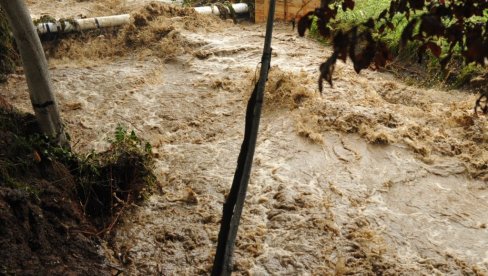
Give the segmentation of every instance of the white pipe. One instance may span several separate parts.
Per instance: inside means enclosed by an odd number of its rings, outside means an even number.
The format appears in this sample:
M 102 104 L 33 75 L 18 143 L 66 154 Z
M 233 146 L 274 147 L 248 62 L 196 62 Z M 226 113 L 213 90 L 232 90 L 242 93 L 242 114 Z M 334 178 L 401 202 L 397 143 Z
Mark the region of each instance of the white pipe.
M 218 7 L 213 5 L 211 6 L 195 7 L 195 11 L 198 13 L 205 14 L 212 14 L 219 15 L 220 13 Z
M 245 13 L 249 12 L 249 8 L 248 4 L 244 3 L 235 3 L 237 4 L 232 4 L 233 10 L 234 8 L 235 13 Z
M 81 19 L 74 19 L 75 24 L 68 21 L 51 23 L 41 23 L 37 25 L 37 31 L 39 34 L 54 33 L 58 32 L 63 33 L 77 31 L 90 30 L 100 28 L 105 28 L 118 26 L 130 23 L 130 15 L 128 14 L 119 15 L 100 17 Z
M 196 12 L 203 14 L 209 14 L 220 15 L 220 11 L 218 7 L 214 5 L 209 6 L 197 7 L 194 8 Z M 249 12 L 249 8 L 247 4 L 245 3 L 235 3 L 237 4 L 232 4 L 232 8 L 234 9 L 235 13 L 245 13 Z M 228 11 L 229 12 L 230 12 L 229 8 L 225 7 Z
M 124 14 L 120 15 L 80 19 L 74 19 L 75 24 L 68 21 L 64 21 L 41 23 L 36 26 L 38 34 L 55 33 L 64 33 L 76 31 L 90 30 L 100 28 L 104 28 L 120 26 L 130 22 L 130 14 Z M 194 8 L 197 13 L 220 15 L 220 12 L 217 6 L 213 5 L 212 6 L 196 7 Z M 245 3 L 232 4 L 235 13 L 245 13 L 249 12 L 249 6 Z M 229 12 L 229 8 L 225 7 Z

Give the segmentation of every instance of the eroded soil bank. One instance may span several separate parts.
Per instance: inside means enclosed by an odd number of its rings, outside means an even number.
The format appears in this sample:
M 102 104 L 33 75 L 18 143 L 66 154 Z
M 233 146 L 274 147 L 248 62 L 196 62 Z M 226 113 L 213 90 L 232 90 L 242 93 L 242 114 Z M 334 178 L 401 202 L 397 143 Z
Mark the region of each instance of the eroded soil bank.
M 326 89 L 321 96 L 317 91 L 317 67 L 331 53 L 328 49 L 306 38 L 299 38 L 289 25 L 276 24 L 273 39 L 273 54 L 264 110 L 251 181 L 236 248 L 235 269 L 237 274 L 348 274 L 488 274 L 487 117 L 474 117 L 472 110 L 476 96 L 462 91 L 444 91 L 406 86 L 386 74 L 371 71 L 356 75 L 349 64 L 339 64 L 335 76 L 335 87 Z M 126 26 L 117 36 L 104 34 L 94 37 L 75 37 L 57 44 L 50 65 L 62 113 L 77 151 L 101 150 L 107 147 L 107 137 L 119 122 L 125 124 L 153 145 L 157 161 L 156 171 L 160 185 L 159 190 L 122 222 L 107 254 L 108 259 L 124 266 L 130 274 L 143 275 L 159 273 L 180 275 L 205 274 L 210 271 L 218 233 L 222 205 L 230 186 L 243 133 L 245 106 L 257 74 L 264 36 L 264 25 L 236 24 L 169 8 L 161 8 L 155 17 L 135 31 Z M 0 93 L 21 109 L 31 110 L 23 75 L 14 75 L 1 88 Z M 73 2 L 73 7 L 95 2 Z M 104 54 L 97 49 L 117 49 Z M 38 3 L 36 13 L 45 12 Z M 138 43 L 127 45 L 127 38 Z
M 68 165 L 53 158 L 49 160 L 44 152 L 33 141 L 40 141 L 39 136 L 40 131 L 33 115 L 19 113 L 0 96 L 0 275 L 65 275 L 71 273 L 86 275 L 110 275 L 109 269 L 97 238 L 83 234 L 94 231 L 95 227 L 91 220 L 86 218 L 76 196 L 77 182 Z

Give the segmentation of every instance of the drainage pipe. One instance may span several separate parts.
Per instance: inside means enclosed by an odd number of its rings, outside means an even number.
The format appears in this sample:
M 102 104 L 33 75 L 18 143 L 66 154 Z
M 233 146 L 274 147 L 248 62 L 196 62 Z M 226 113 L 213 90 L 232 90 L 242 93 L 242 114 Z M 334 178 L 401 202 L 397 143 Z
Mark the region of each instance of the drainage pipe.
M 91 30 L 99 28 L 104 28 L 115 27 L 127 24 L 130 22 L 130 14 L 124 14 L 120 15 L 108 16 L 102 17 L 88 18 L 84 19 L 62 20 L 55 22 L 39 23 L 36 28 L 39 35 L 51 33 L 65 33 L 77 31 Z M 195 7 L 195 12 L 202 14 L 208 14 L 221 15 L 218 7 L 214 5 L 211 6 Z M 247 4 L 243 3 L 231 4 L 236 14 L 249 12 L 249 8 Z M 228 7 L 225 7 L 226 9 L 230 11 Z
M 130 14 L 123 14 L 121 15 L 99 17 L 82 19 L 66 20 L 62 20 L 55 22 L 41 23 L 36 26 L 38 34 L 55 33 L 65 33 L 77 31 L 92 30 L 92 29 L 114 27 L 119 26 L 130 23 Z
M 209 6 L 197 7 L 194 8 L 196 12 L 203 14 L 209 14 L 220 15 L 220 11 L 218 7 L 214 5 Z M 233 8 L 236 14 L 249 12 L 249 9 L 248 4 L 244 3 L 235 3 L 237 4 L 232 4 L 232 8 Z M 225 7 L 228 11 L 230 13 L 229 7 Z

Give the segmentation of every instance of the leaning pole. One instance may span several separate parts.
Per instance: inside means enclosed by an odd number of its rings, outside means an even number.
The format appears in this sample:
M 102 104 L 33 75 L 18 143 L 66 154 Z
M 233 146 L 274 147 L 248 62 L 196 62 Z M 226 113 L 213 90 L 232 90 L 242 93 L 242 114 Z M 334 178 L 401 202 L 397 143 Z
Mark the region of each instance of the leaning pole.
M 35 114 L 36 118 L 43 133 L 52 138 L 61 146 L 70 147 L 65 134 L 54 94 L 51 80 L 48 69 L 46 58 L 38 35 L 35 29 L 28 10 L 23 0 L 0 0 L 0 5 L 4 10 L 10 25 L 20 53 L 27 82 L 31 101 Z
M 232 272 L 232 260 L 235 242 L 244 204 L 252 166 L 258 133 L 265 87 L 268 77 L 270 66 L 272 51 L 271 44 L 276 0 L 270 0 L 263 51 L 261 62 L 261 67 L 259 80 L 255 86 L 247 105 L 246 113 L 244 137 L 238 159 L 236 170 L 230 192 L 224 204 L 218 242 L 212 270 L 211 276 L 230 276 Z

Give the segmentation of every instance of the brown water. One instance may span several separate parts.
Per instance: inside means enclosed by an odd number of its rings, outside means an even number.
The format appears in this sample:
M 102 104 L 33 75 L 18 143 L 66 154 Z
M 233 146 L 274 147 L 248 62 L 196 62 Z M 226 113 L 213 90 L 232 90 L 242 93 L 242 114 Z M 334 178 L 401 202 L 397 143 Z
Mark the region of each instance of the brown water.
M 404 85 L 386 74 L 371 71 L 356 75 L 349 64 L 339 64 L 335 76 L 335 88 L 327 88 L 322 96 L 317 91 L 317 67 L 331 51 L 312 41 L 298 36 L 288 26 L 276 24 L 273 39 L 273 56 L 264 110 L 248 194 L 237 241 L 235 256 L 235 274 L 268 275 L 380 274 L 431 275 L 488 274 L 487 118 L 473 116 L 472 109 L 476 96 L 460 91 L 427 90 Z M 64 58 L 51 59 L 50 64 L 60 106 L 76 151 L 103 150 L 117 123 L 123 123 L 152 143 L 157 157 L 156 170 L 161 190 L 131 212 L 120 225 L 112 249 L 106 249 L 109 258 L 126 266 L 129 274 L 142 275 L 152 274 L 179 275 L 207 274 L 211 268 L 218 232 L 222 205 L 229 190 L 243 133 L 245 106 L 258 70 L 264 36 L 264 25 L 236 25 L 216 19 L 197 17 L 203 24 L 195 24 L 195 19 L 184 16 L 160 19 L 150 27 L 173 28 L 173 34 L 155 40 L 150 46 L 111 56 L 83 54 L 85 58 L 75 54 L 79 49 L 102 44 L 124 47 L 116 38 L 101 37 L 93 44 L 81 44 L 74 39 Z M 1 94 L 25 111 L 31 109 L 23 76 L 13 76 L 6 85 L 1 86 Z M 182 49 L 168 58 L 157 52 L 156 44 L 171 42 Z M 89 1 L 71 4 L 88 5 Z M 38 13 L 43 13 L 38 0 Z

